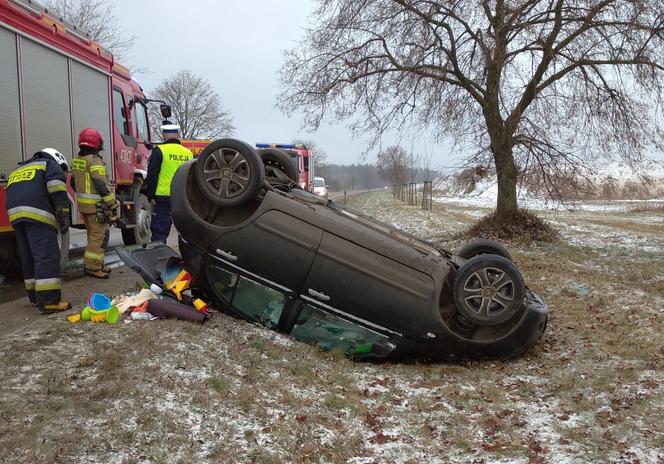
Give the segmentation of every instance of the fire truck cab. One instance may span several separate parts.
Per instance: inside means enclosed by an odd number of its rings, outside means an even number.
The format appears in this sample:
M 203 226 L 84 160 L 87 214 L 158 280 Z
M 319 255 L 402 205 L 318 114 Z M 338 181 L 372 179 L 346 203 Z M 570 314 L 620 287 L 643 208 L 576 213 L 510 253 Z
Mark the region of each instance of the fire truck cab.
M 314 159 L 313 154 L 305 145 L 299 144 L 258 143 L 254 146 L 258 149 L 272 148 L 276 148 L 284 150 L 290 154 L 291 158 L 297 169 L 299 174 L 298 183 L 299 186 L 309 191 L 313 188 L 314 168 Z
M 32 0 L 0 0 L 0 148 L 0 275 L 18 274 L 18 259 L 12 229 L 7 216 L 3 180 L 18 164 L 44 147 L 53 147 L 70 159 L 78 152 L 77 141 L 78 133 L 85 127 L 95 127 L 104 136 L 104 150 L 100 153 L 106 163 L 119 200 L 122 204 L 119 222 L 125 244 L 145 243 L 149 240 L 150 204 L 140 188 L 147 174 L 147 162 L 152 147 L 146 98 L 139 84 L 132 79 L 129 70 L 116 62 L 112 53 L 90 39 L 89 35 L 61 19 L 55 18 L 42 6 Z M 75 193 L 68 189 L 72 207 L 72 226 L 78 228 L 84 228 L 76 207 Z M 62 239 L 63 257 L 68 256 L 68 236 Z

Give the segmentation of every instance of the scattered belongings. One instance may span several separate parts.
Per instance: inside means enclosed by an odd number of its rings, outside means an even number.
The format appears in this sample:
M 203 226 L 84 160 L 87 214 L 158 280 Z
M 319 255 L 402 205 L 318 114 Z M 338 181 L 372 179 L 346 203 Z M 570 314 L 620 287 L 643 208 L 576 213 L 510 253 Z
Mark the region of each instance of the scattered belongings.
M 112 300 L 103 294 L 93 292 L 80 313 L 69 316 L 68 319 L 72 324 L 80 321 L 105 322 L 115 325 L 122 315 L 127 317 L 126 322 L 133 320 L 143 320 L 150 321 L 158 319 L 171 318 L 201 323 L 206 321 L 210 316 L 208 303 L 201 298 L 196 289 L 191 287 L 192 279 L 191 274 L 183 268 L 182 259 L 173 253 L 161 260 L 157 260 L 155 267 L 150 273 L 140 273 L 149 287 L 134 293 L 116 296 Z M 164 269 L 159 269 L 159 261 L 165 261 Z
M 158 298 L 158 295 L 150 289 L 144 288 L 140 292 L 129 295 L 122 295 L 115 298 L 113 302 L 118 308 L 121 314 L 124 314 L 128 312 L 133 308 L 141 306 L 144 303 L 152 299 Z
M 90 321 L 96 323 L 106 322 L 110 324 L 114 324 L 117 323 L 120 317 L 120 312 L 117 306 L 113 305 L 112 301 L 106 295 L 98 293 L 91 293 L 86 304 L 80 313 L 72 315 L 67 318 L 71 323 L 76 323 L 82 321 Z
M 173 318 L 195 322 L 204 322 L 206 319 L 206 313 L 203 313 L 189 306 L 167 299 L 154 299 L 149 301 L 148 308 L 148 312 L 153 315 L 162 318 Z

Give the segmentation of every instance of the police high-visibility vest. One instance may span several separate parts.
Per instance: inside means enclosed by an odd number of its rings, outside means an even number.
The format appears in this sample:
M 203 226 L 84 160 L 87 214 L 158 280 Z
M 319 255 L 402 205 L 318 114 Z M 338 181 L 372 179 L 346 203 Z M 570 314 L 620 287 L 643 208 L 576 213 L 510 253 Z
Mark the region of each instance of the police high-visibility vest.
M 157 186 L 155 196 L 170 196 L 171 190 L 171 183 L 174 175 L 180 165 L 193 159 L 193 155 L 190 150 L 177 143 L 164 143 L 159 146 L 162 156 L 162 160 L 158 178 Z

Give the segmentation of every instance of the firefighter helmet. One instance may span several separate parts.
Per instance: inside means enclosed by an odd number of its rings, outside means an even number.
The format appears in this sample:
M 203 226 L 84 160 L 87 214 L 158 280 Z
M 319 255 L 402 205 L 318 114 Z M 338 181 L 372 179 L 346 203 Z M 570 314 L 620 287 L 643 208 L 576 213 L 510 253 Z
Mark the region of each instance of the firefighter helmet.
M 68 163 L 65 157 L 60 152 L 53 148 L 43 148 L 40 153 L 44 153 L 48 155 L 59 164 L 63 171 L 68 171 L 69 169 Z
M 93 128 L 86 128 L 80 132 L 79 137 L 78 143 L 79 147 L 88 147 L 99 151 L 103 150 L 103 138 L 100 132 Z

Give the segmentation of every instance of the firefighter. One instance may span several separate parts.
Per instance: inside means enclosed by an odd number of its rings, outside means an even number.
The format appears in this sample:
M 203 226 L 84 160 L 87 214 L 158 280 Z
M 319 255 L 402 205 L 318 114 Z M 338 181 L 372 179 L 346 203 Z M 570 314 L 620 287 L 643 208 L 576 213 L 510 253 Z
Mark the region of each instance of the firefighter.
M 60 251 L 58 243 L 58 230 L 63 234 L 67 232 L 70 225 L 70 206 L 67 193 L 65 173 L 68 169 L 67 161 L 63 155 L 53 148 L 45 148 L 23 163 L 9 175 L 7 183 L 6 200 L 9 218 L 16 235 L 26 290 L 31 303 L 37 306 L 40 313 L 47 314 L 69 309 L 71 305 L 67 302 L 61 300 L 61 282 Z
M 182 145 L 178 139 L 180 127 L 174 124 L 168 124 L 161 127 L 165 142 L 153 150 L 150 157 L 146 182 L 147 195 L 153 207 L 153 211 L 151 223 L 151 240 L 166 242 L 172 224 L 170 194 L 173 176 L 180 165 L 193 159 L 193 153 Z
M 104 250 L 108 237 L 110 223 L 116 220 L 119 204 L 110 185 L 105 164 L 99 152 L 103 150 L 103 138 L 99 131 L 93 128 L 87 128 L 80 132 L 78 142 L 80 152 L 72 161 L 73 178 L 70 183 L 77 193 L 77 205 L 83 219 L 87 233 L 87 244 L 84 256 L 84 272 L 92 277 L 106 279 L 112 270 L 104 265 Z

